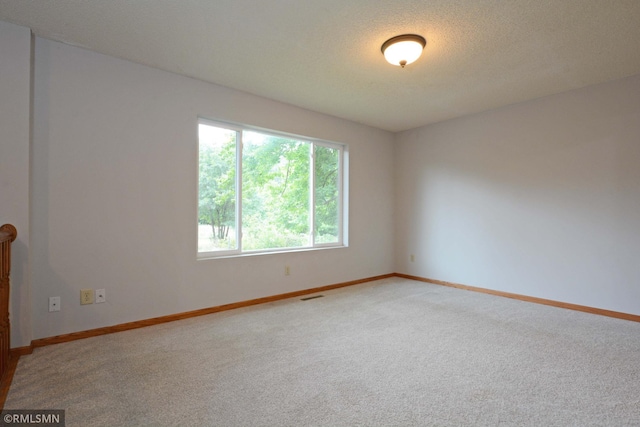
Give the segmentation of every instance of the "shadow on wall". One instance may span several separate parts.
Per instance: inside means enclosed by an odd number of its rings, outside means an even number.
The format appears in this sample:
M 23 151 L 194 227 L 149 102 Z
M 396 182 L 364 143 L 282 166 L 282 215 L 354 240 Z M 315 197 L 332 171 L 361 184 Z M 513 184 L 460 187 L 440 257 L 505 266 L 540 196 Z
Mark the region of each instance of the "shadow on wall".
M 470 285 L 633 313 L 639 312 L 631 302 L 638 291 L 632 286 L 640 277 L 640 267 L 632 258 L 640 252 L 640 167 L 640 145 L 636 143 L 640 130 L 640 102 L 627 85 L 640 85 L 624 81 L 546 98 L 406 132 L 398 138 L 398 180 L 399 206 L 404 206 L 398 226 L 398 242 L 410 241 L 408 251 L 417 255 L 415 264 L 398 258 L 412 274 Z

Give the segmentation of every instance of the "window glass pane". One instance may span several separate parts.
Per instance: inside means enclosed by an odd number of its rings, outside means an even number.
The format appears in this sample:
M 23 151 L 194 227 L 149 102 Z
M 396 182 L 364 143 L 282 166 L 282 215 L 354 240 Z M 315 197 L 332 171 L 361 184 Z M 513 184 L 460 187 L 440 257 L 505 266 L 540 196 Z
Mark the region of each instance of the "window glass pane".
M 236 148 L 237 134 L 235 130 L 226 129 L 200 123 L 199 128 L 199 189 L 198 222 L 198 252 L 205 252 L 237 249 L 236 223 Z
M 340 196 L 339 187 L 340 149 L 316 145 L 314 158 L 315 164 L 315 243 L 335 243 L 339 241 L 339 231 L 340 227 L 339 206 Z
M 310 246 L 310 143 L 282 137 L 278 137 L 250 131 L 243 132 L 242 223 L 243 230 L 242 245 L 243 250 L 259 250 Z
M 347 238 L 347 232 L 343 230 L 343 190 L 343 169 L 347 163 L 343 146 L 326 142 L 309 142 L 282 134 L 248 130 L 239 125 L 218 123 L 201 119 L 199 125 L 198 252 L 205 258 L 252 252 L 256 253 L 309 247 L 343 245 Z

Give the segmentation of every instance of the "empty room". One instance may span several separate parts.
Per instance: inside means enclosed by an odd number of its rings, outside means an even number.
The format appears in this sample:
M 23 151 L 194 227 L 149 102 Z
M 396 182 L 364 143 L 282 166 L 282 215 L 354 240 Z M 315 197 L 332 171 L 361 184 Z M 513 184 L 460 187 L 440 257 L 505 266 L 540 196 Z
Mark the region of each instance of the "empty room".
M 3 425 L 130 426 L 640 426 L 640 23 L 640 2 L 634 0 L 460 1 L 122 0 L 0 0 L 0 397 Z

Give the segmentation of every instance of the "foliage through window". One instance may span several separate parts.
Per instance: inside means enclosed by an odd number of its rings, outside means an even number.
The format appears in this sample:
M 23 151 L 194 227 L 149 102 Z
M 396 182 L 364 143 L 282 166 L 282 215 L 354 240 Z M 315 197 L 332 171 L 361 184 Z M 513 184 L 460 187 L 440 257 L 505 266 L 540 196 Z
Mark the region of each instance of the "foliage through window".
M 344 190 L 345 149 L 343 145 L 321 141 L 307 140 L 275 133 L 251 130 L 237 126 L 199 120 L 199 194 L 198 217 L 198 251 L 201 256 L 231 255 L 247 252 L 266 252 L 298 248 L 308 248 L 328 246 L 340 246 L 344 244 Z

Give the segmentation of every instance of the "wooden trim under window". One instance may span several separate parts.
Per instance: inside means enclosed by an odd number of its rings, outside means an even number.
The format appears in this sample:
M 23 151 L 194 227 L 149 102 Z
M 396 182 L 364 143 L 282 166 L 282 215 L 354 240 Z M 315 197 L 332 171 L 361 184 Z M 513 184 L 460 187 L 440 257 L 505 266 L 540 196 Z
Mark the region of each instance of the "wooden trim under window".
M 387 278 L 395 276 L 393 274 L 378 276 L 314 288 L 250 300 L 202 309 L 154 318 L 83 331 L 34 340 L 31 344 L 32 348 L 40 347 L 118 332 L 175 321 L 209 314 L 267 303 L 314 293 L 321 292 Z

